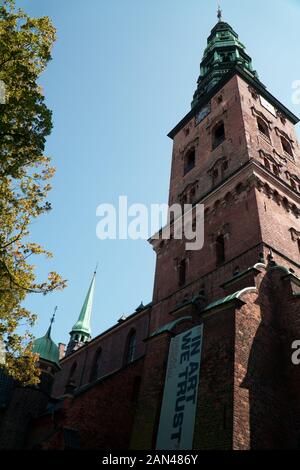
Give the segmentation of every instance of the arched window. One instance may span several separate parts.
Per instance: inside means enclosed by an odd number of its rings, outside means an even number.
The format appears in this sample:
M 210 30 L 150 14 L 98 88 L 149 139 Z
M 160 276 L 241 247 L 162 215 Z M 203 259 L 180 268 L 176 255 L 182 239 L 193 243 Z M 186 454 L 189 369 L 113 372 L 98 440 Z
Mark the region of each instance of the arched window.
M 219 235 L 216 240 L 216 261 L 217 267 L 225 262 L 225 240 L 223 235 Z
M 136 346 L 136 330 L 134 329 L 132 329 L 129 333 L 127 338 L 125 351 L 124 360 L 124 365 L 127 365 L 131 363 L 134 359 Z
M 222 121 L 215 126 L 212 132 L 212 146 L 213 150 L 219 146 L 225 139 L 225 131 L 224 122 Z
M 90 376 L 90 380 L 91 382 L 96 380 L 99 376 L 100 365 L 102 350 L 101 346 L 100 348 L 97 349 L 94 355 L 91 371 Z
M 268 124 L 262 119 L 263 118 L 257 117 L 257 122 L 258 128 L 261 134 L 262 134 L 268 138 L 270 141 L 270 136 Z
M 178 272 L 178 279 L 179 287 L 184 286 L 186 282 L 186 260 L 184 259 L 179 263 Z
M 190 149 L 185 156 L 184 161 L 184 175 L 188 173 L 190 171 L 195 167 L 195 157 L 196 157 L 195 153 L 195 149 Z
M 285 153 L 286 153 L 292 157 L 293 157 L 293 153 L 291 143 L 285 138 L 281 136 L 280 138 L 281 138 L 282 147 Z

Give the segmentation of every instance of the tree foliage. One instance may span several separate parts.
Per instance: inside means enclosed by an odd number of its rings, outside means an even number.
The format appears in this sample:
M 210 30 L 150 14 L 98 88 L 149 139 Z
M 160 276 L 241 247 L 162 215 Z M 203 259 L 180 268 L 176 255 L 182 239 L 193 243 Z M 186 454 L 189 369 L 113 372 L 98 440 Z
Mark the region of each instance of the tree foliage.
M 54 173 L 54 169 L 51 165 L 50 158 L 44 155 L 46 137 L 50 134 L 52 126 L 51 111 L 47 108 L 41 87 L 37 81 L 51 59 L 51 51 L 55 38 L 55 30 L 48 17 L 32 18 L 21 10 L 16 10 L 13 0 L 0 1 L 0 79 L 5 87 L 5 99 L 0 106 L 0 340 L 5 341 L 6 353 L 6 370 L 15 378 L 25 384 L 38 383 L 38 370 L 35 366 L 36 356 L 31 353 L 32 337 L 28 330 L 34 323 L 36 316 L 22 306 L 25 298 L 29 293 L 39 293 L 46 294 L 56 289 L 63 288 L 66 284 L 57 273 L 51 272 L 46 281 L 42 282 L 36 279 L 35 269 L 29 257 L 42 254 L 48 257 L 52 256 L 38 244 L 30 241 L 30 225 L 38 216 L 51 210 L 51 205 L 46 199 L 48 193 L 51 188 L 49 182 Z M 25 323 L 28 328 L 22 335 L 19 327 Z

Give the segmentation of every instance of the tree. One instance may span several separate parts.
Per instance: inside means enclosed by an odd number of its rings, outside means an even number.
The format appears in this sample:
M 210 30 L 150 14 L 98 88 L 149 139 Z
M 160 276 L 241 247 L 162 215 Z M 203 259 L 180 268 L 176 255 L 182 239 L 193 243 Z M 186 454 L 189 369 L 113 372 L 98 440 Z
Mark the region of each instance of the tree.
M 38 244 L 30 240 L 30 223 L 40 215 L 51 210 L 51 204 L 45 200 L 50 188 L 49 179 L 55 174 L 49 158 L 44 155 L 45 142 L 52 129 L 52 115 L 46 104 L 38 79 L 51 59 L 51 51 L 55 38 L 55 29 L 48 17 L 32 18 L 21 10 L 16 10 L 14 0 L 4 0 L 0 6 L 0 80 L 5 89 L 5 98 L 0 105 L 0 341 L 4 341 L 6 352 L 6 371 L 16 379 L 25 384 L 38 383 L 39 370 L 35 365 L 37 357 L 31 352 L 32 336 L 28 330 L 34 323 L 36 316 L 21 305 L 28 293 L 37 293 L 46 294 L 54 290 L 65 287 L 65 282 L 56 272 L 51 272 L 44 283 L 37 280 L 33 264 L 29 263 L 29 257 L 43 254 L 48 257 L 52 256 Z M 19 327 L 26 323 L 26 333 L 19 334 Z

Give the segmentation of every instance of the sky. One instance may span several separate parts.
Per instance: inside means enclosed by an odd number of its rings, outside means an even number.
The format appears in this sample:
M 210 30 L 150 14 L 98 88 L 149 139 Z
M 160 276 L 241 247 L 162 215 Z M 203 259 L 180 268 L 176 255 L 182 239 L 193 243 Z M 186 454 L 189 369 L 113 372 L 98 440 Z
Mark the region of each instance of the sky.
M 117 204 L 119 195 L 127 195 L 129 203 L 167 203 L 172 145 L 167 134 L 189 110 L 199 72 L 199 66 L 210 31 L 216 23 L 217 2 L 212 0 L 58 0 L 20 0 L 16 3 L 32 16 L 49 16 L 57 29 L 57 40 L 53 52 L 53 59 L 41 79 L 48 107 L 53 111 L 53 131 L 47 141 L 46 154 L 51 156 L 56 172 L 49 200 L 53 207 L 52 212 L 35 220 L 31 227 L 32 240 L 40 243 L 55 254 L 52 260 L 37 258 L 35 262 L 37 275 L 43 279 L 49 271 L 58 271 L 69 283 L 65 290 L 45 296 L 34 294 L 28 296 L 25 305 L 39 316 L 33 332 L 37 337 L 43 335 L 56 304 L 58 309 L 52 335 L 56 342 L 67 342 L 70 329 L 77 319 L 96 264 L 99 261 L 92 319 L 92 335 L 95 336 L 110 327 L 123 315 L 131 314 L 142 301 L 146 304 L 151 301 L 155 266 L 155 252 L 146 240 L 99 240 L 96 236 L 96 207 L 102 203 Z M 299 50 L 300 0 L 221 0 L 224 20 L 230 23 L 246 46 L 261 80 L 275 96 L 296 114 L 300 116 L 300 106 L 292 103 L 292 82 L 300 79 Z

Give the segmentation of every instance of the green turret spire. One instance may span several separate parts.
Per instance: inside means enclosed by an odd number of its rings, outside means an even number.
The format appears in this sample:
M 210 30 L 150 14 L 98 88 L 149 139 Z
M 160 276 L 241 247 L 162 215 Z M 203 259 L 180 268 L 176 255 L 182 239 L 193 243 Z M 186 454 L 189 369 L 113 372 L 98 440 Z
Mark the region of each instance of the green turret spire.
M 198 101 L 208 92 L 221 80 L 223 76 L 237 65 L 241 67 L 253 77 L 258 78 L 256 71 L 253 70 L 251 57 L 246 53 L 245 46 L 241 43 L 237 34 L 230 25 L 222 20 L 222 12 L 219 6 L 218 13 L 218 22 L 212 30 L 210 36 L 208 37 L 207 44 L 202 61 L 200 65 L 200 74 L 197 89 L 194 95 L 192 103 L 192 108 L 197 105 Z
M 44 359 L 45 360 L 53 363 L 57 365 L 59 364 L 59 350 L 57 345 L 53 341 L 51 337 L 51 331 L 54 320 L 57 307 L 55 307 L 54 313 L 51 319 L 49 328 L 44 336 L 35 340 L 33 343 L 32 351 L 38 354 L 40 359 Z
M 92 278 L 89 288 L 77 321 L 73 327 L 70 333 L 71 339 L 68 347 L 69 351 L 74 349 L 75 345 L 78 345 L 78 343 L 84 343 L 90 340 L 91 336 L 91 327 L 90 325 L 92 309 L 95 284 L 96 271 L 95 271 Z

